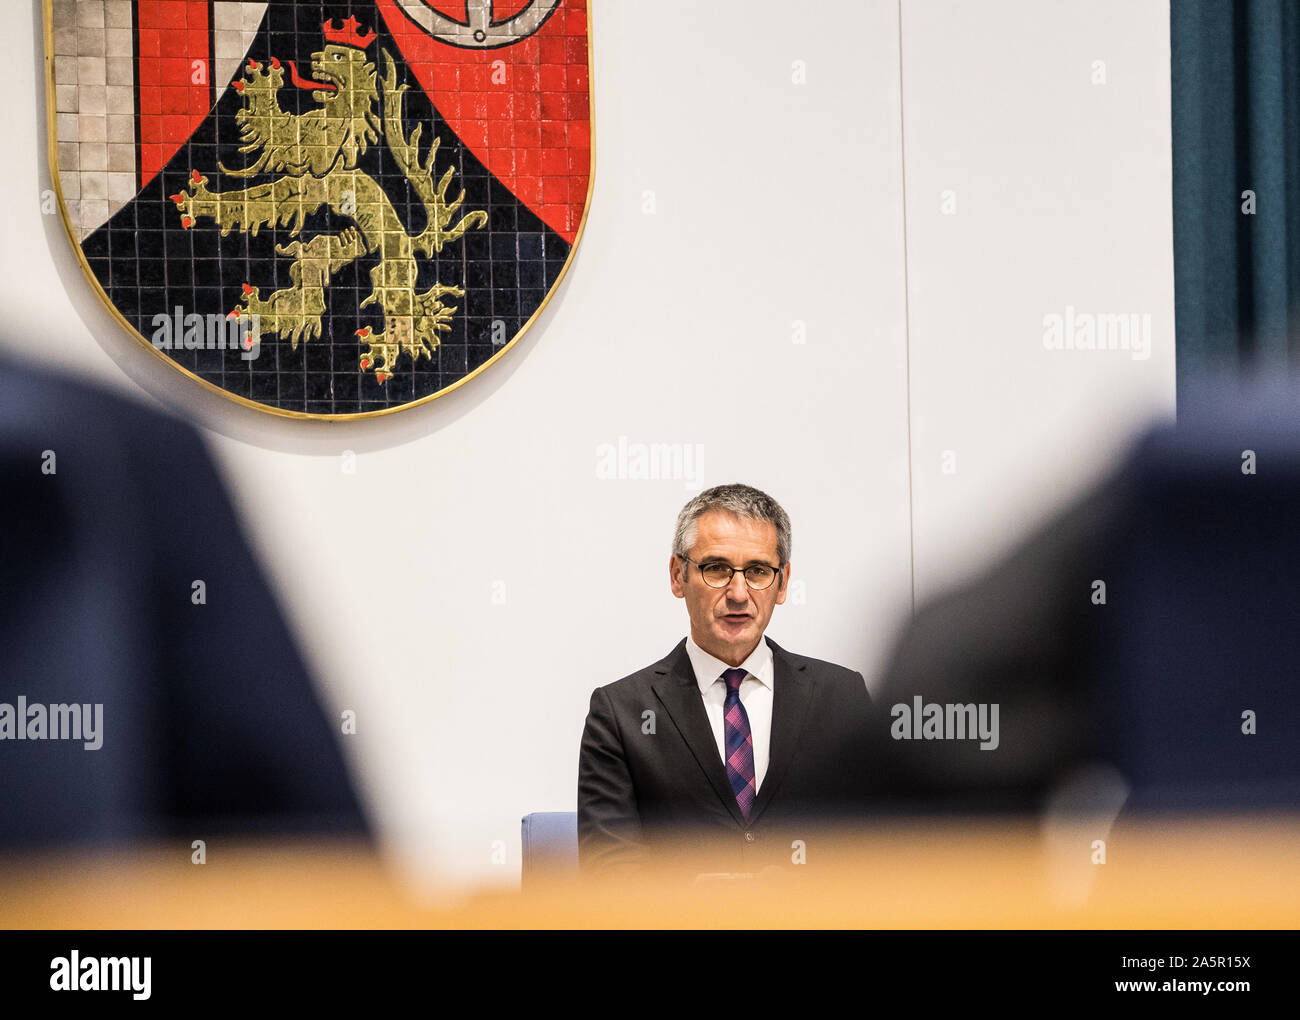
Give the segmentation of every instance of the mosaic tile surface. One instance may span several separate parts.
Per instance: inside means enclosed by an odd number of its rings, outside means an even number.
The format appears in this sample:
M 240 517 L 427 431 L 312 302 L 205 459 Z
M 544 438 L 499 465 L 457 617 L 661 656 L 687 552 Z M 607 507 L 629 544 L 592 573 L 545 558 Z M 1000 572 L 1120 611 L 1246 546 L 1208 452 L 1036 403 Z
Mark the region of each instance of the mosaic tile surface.
M 466 5 L 410 0 L 246 2 L 242 0 L 47 0 L 52 142 L 69 229 L 105 296 L 140 340 L 195 378 L 258 407 L 286 414 L 332 417 L 387 412 L 431 397 L 466 379 L 511 344 L 554 289 L 576 243 L 590 193 L 591 139 L 588 21 L 585 0 L 472 0 Z

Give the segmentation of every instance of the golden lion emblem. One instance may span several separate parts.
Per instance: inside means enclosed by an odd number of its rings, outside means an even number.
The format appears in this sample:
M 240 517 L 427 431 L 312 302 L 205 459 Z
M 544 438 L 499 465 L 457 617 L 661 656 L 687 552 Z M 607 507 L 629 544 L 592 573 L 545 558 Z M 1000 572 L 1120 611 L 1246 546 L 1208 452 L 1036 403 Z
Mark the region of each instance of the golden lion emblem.
M 342 231 L 276 245 L 276 252 L 293 258 L 289 286 L 262 297 L 260 288 L 245 282 L 240 304 L 229 316 L 256 320 L 261 333 L 272 332 L 296 345 L 320 337 L 330 277 L 358 258 L 378 251 L 380 261 L 369 271 L 373 288 L 359 308 L 379 303 L 385 320 L 382 332 L 360 329 L 359 369 L 373 371 L 380 384 L 390 378 L 403 351 L 415 359 L 431 356 L 457 309 L 442 299 L 465 295 L 460 287 L 438 284 L 423 292 L 416 292 L 417 256 L 431 257 L 469 230 L 487 225 L 487 212 L 475 209 L 456 218 L 466 192 L 448 202 L 447 193 L 455 168 L 448 168 L 435 185 L 433 172 L 440 141 L 435 135 L 424 163 L 419 157 L 420 124 L 407 137 L 403 124 L 403 95 L 409 86 L 397 84 L 396 63 L 384 49 L 385 74 L 381 82 L 363 47 L 375 36 L 357 36 L 350 17 L 352 43 L 329 42 L 312 56 L 312 81 L 303 82 L 290 61 L 294 83 L 312 88 L 312 98 L 320 107 L 296 116 L 281 109 L 278 96 L 285 74 L 277 58 L 268 67 L 250 59 L 242 79 L 233 83 L 246 103 L 236 116 L 243 154 L 258 154 L 248 168 L 231 170 L 218 163 L 221 172 L 234 177 L 279 174 L 273 182 L 215 193 L 207 188 L 209 178 L 194 170 L 185 190 L 171 196 L 187 229 L 208 217 L 226 234 L 236 230 L 256 235 L 262 227 L 286 228 L 290 237 L 300 234 L 307 217 L 322 209 L 352 222 Z M 381 185 L 357 166 L 359 156 L 382 137 L 427 213 L 427 226 L 417 235 L 409 234 Z M 382 118 L 376 113 L 382 85 Z

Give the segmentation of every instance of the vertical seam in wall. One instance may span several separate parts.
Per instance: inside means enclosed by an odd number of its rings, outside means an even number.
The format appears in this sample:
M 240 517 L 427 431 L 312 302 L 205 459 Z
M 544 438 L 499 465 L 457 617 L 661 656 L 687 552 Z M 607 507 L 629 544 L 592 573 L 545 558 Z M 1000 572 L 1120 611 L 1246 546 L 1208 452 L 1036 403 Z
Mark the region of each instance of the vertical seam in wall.
M 913 484 L 912 414 L 911 405 L 910 356 L 910 283 L 908 253 L 907 199 L 903 64 L 903 0 L 898 0 L 898 40 L 900 143 L 903 243 L 905 356 L 906 413 L 909 551 L 909 570 L 911 601 L 911 615 L 915 616 L 916 602 L 915 553 L 914 539 L 915 523 Z

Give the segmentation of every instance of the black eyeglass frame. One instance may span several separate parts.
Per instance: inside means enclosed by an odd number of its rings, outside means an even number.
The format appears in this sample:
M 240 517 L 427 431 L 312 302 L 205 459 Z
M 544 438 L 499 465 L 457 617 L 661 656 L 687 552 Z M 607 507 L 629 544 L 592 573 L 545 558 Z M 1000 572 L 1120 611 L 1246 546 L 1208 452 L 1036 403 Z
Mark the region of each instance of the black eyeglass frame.
M 730 570 L 727 580 L 724 584 L 716 585 L 710 583 L 704 575 L 704 564 L 693 560 L 685 556 L 679 556 L 680 559 L 699 568 L 702 579 L 707 586 L 715 590 L 722 590 L 728 587 L 734 578 L 735 573 L 739 572 L 744 575 L 746 586 L 752 591 L 764 591 L 769 590 L 781 575 L 787 564 L 783 564 L 777 567 L 764 563 L 752 563 L 742 568 L 737 568 L 722 560 L 711 560 L 706 562 L 710 566 L 724 566 Z M 766 585 L 762 587 L 756 587 L 749 579 L 747 572 L 753 566 L 761 566 L 773 571 L 772 580 Z

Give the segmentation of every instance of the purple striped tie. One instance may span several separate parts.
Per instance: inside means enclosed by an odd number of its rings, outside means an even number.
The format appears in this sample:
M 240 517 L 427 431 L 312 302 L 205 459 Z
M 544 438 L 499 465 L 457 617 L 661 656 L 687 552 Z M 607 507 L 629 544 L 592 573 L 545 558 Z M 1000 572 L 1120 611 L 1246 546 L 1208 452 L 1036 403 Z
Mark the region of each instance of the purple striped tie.
M 726 759 L 725 764 L 728 777 L 744 819 L 748 822 L 756 794 L 756 785 L 752 735 L 746 710 L 740 700 L 739 691 L 742 680 L 748 675 L 746 669 L 732 668 L 723 672 L 722 677 L 728 687 L 724 707 L 724 722 Z

